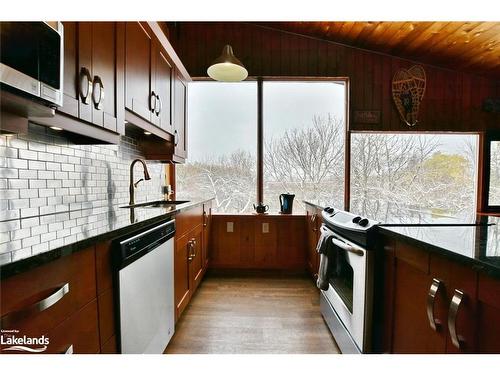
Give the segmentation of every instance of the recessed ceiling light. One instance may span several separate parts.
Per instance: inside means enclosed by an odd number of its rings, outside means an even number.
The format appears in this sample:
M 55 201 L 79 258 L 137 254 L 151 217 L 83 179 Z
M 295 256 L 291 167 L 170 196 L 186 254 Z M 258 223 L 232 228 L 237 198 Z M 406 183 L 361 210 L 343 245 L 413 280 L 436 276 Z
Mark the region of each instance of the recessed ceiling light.
M 153 133 L 146 131 L 144 131 L 144 134 L 146 135 L 150 135 Z
M 50 126 L 50 129 L 57 131 L 62 131 L 63 129 L 59 127 L 54 126 Z

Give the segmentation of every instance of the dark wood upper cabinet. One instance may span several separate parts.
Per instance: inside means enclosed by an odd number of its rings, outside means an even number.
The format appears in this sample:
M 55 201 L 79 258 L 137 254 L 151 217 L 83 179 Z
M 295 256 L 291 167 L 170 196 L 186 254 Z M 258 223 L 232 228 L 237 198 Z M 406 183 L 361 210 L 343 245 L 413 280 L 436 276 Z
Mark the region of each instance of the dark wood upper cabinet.
M 183 162 L 187 157 L 187 83 L 177 71 L 176 73 L 174 83 L 174 156 L 174 161 L 179 162 Z
M 152 32 L 144 25 L 138 22 L 127 22 L 125 34 L 125 108 L 151 123 L 153 115 L 154 101 L 151 72 L 152 72 L 152 61 L 153 41 Z
M 170 61 L 167 55 L 159 45 L 155 49 L 155 93 L 157 96 L 157 107 L 154 113 L 155 123 L 162 129 L 171 134 L 174 134 L 173 123 L 173 117 L 172 104 L 173 98 L 172 94 L 173 90 L 173 71 L 174 73 L 173 65 Z
M 123 57 L 124 52 L 123 23 L 109 22 L 64 22 L 65 34 L 64 94 L 63 107 L 58 111 L 80 120 L 105 128 L 114 132 L 122 132 L 124 119 L 123 92 Z

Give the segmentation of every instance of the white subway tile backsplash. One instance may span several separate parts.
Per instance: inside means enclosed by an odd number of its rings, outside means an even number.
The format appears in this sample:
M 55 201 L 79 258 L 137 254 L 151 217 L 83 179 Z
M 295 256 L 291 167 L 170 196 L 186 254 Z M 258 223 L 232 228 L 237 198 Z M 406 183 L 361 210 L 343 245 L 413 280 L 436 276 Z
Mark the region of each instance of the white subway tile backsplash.
M 123 136 L 120 145 L 74 145 L 68 140 L 38 125 L 30 124 L 28 134 L 11 137 L 0 136 L 0 153 L 2 157 L 0 168 L 0 230 L 15 230 L 15 237 L 2 242 L 0 248 L 0 264 L 6 263 L 19 259 L 84 238 L 81 227 L 87 232 L 96 232 L 100 221 L 106 220 L 106 214 L 109 206 L 126 205 L 129 199 L 129 171 L 132 160 L 142 156 L 134 140 Z M 136 190 L 136 202 L 163 199 L 162 188 L 165 182 L 164 166 L 158 162 L 147 162 L 151 180 L 142 182 Z M 143 176 L 142 166 L 138 163 L 135 168 L 134 173 L 137 181 Z M 91 219 L 85 216 L 83 210 L 90 209 L 94 214 Z M 98 219 L 95 214 L 102 211 L 102 217 Z M 8 220 L 22 218 L 22 220 L 9 222 Z M 60 221 L 68 221 L 63 226 Z
M 19 153 L 18 151 L 19 157 L 20 159 L 37 160 L 38 160 L 38 153 L 35 151 L 31 151 L 27 150 L 19 149 Z

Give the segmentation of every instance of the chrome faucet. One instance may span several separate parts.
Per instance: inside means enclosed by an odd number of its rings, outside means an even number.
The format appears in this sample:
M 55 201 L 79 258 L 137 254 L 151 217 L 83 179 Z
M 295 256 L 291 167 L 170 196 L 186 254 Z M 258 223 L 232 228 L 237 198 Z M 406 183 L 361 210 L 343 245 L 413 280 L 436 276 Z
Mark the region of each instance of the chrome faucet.
M 135 189 L 139 183 L 140 182 L 144 180 L 149 180 L 151 179 L 148 171 L 146 163 L 143 160 L 139 159 L 134 159 L 131 164 L 130 169 L 130 181 L 129 190 L 130 196 L 129 205 L 134 205 L 135 203 L 134 192 L 135 194 Z M 144 173 L 144 178 L 139 179 L 138 181 L 134 183 L 133 171 L 134 165 L 138 162 L 139 162 L 143 165 Z

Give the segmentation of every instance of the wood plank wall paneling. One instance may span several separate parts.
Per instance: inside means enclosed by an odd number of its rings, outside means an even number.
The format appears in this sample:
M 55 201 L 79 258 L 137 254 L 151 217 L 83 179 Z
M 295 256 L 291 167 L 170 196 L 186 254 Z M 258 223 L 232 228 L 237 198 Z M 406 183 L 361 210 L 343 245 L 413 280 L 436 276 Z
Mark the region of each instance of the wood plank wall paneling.
M 173 45 L 192 77 L 206 77 L 206 70 L 212 60 L 216 58 L 225 44 L 231 44 L 237 56 L 247 68 L 250 76 L 314 76 L 349 77 L 351 88 L 351 119 L 353 110 L 381 110 L 381 123 L 377 125 L 357 124 L 350 124 L 352 131 L 406 131 L 410 130 L 400 119 L 392 100 L 391 89 L 391 80 L 397 69 L 401 67 L 407 68 L 419 63 L 396 57 L 380 54 L 342 45 L 327 41 L 289 33 L 248 23 L 214 22 L 178 22 L 169 26 L 177 31 L 171 32 Z M 500 115 L 482 112 L 482 102 L 486 97 L 500 97 L 500 82 L 484 77 L 423 64 L 427 75 L 427 89 L 421 107 L 418 124 L 412 131 L 451 131 L 474 132 L 500 128 Z
M 233 269 L 267 269 L 290 270 L 304 270 L 306 266 L 307 241 L 306 218 L 302 215 L 285 216 L 273 215 L 260 216 L 248 215 L 213 215 L 212 244 L 210 256 L 210 268 Z M 262 227 L 265 222 L 269 225 L 269 233 L 263 233 Z M 227 222 L 233 222 L 233 232 L 227 232 Z

